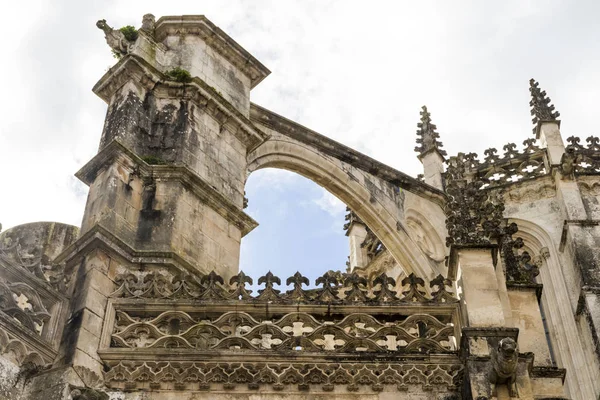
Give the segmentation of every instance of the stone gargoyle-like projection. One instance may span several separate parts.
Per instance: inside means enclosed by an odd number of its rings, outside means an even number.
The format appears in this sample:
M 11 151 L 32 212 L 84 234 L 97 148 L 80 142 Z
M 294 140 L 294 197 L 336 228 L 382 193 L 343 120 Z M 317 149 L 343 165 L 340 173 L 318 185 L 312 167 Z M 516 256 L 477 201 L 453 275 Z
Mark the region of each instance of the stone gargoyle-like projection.
M 118 29 L 114 29 L 108 25 L 105 19 L 97 21 L 96 26 L 104 32 L 107 43 L 111 48 L 116 56 L 125 55 L 128 53 L 131 41 L 127 39 L 124 33 Z
M 491 364 L 491 369 L 489 375 L 490 384 L 506 384 L 508 388 L 510 397 L 518 397 L 516 384 L 518 363 L 518 346 L 515 340 L 511 338 L 504 338 L 499 341 L 496 351 L 492 353 Z

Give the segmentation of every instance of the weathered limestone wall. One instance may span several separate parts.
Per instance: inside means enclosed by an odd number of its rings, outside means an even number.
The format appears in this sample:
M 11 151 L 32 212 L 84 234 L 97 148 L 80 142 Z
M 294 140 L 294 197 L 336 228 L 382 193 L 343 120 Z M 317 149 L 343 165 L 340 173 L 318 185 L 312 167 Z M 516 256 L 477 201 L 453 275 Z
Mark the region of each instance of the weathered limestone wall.
M 467 317 L 467 325 L 470 327 L 501 327 L 506 326 L 504 317 L 503 306 L 499 293 L 499 287 L 492 257 L 492 249 L 488 248 L 457 249 L 458 268 L 460 276 L 459 276 L 464 293 L 464 303 L 466 307 Z
M 150 92 L 129 83 L 114 95 L 109 105 L 100 147 L 103 148 L 113 140 L 117 140 L 140 157 L 155 157 L 156 161 L 165 164 L 185 165 L 240 208 L 242 207 L 245 180 L 246 146 L 211 114 L 193 102 L 171 96 L 167 89 L 156 88 Z
M 0 233 L 0 247 L 10 247 L 18 242 L 20 249 L 20 257 L 26 262 L 34 264 L 49 265 L 52 260 L 76 240 L 79 234 L 79 228 L 74 226 L 56 222 L 34 222 L 16 226 Z
M 192 76 L 199 78 L 216 91 L 234 107 L 245 116 L 249 116 L 250 98 L 250 90 L 269 73 L 267 69 L 218 28 L 203 16 L 171 16 L 161 18 L 156 22 L 154 37 L 150 34 L 143 32 L 130 50 L 130 53 L 141 57 L 163 73 L 177 67 L 188 70 Z
M 518 339 L 519 347 L 521 352 L 531 352 L 535 354 L 534 365 L 547 366 L 552 366 L 552 362 L 548 345 L 545 335 L 544 327 L 539 307 L 535 288 L 509 288 L 508 295 L 512 312 L 512 326 L 519 328 L 519 335 Z

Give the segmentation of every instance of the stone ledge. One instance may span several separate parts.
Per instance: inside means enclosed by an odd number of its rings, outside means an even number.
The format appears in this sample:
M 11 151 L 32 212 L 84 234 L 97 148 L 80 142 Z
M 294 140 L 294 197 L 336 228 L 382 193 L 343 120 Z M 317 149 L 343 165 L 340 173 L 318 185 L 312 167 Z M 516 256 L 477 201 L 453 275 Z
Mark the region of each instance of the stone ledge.
M 562 368 L 554 367 L 538 366 L 534 366 L 531 371 L 531 378 L 560 378 L 564 382 L 566 375 L 566 369 Z
M 178 181 L 185 186 L 207 205 L 224 218 L 238 227 L 244 236 L 258 226 L 257 222 L 237 207 L 228 199 L 207 183 L 199 176 L 186 166 L 178 165 L 151 165 L 147 163 L 117 140 L 113 140 L 76 173 L 76 177 L 89 186 L 93 183 L 98 174 L 108 163 L 112 162 L 120 155 L 124 155 L 139 168 L 139 172 L 142 177 L 150 177 L 162 179 L 168 181 Z
M 355 364 L 347 362 L 334 363 L 327 359 L 303 363 L 286 361 L 275 363 L 256 362 L 248 363 L 237 361 L 233 363 L 227 362 L 178 362 L 173 365 L 168 361 L 154 361 L 130 363 L 111 362 L 105 376 L 106 386 L 125 390 L 176 390 L 231 391 L 240 386 L 246 386 L 252 390 L 271 388 L 276 391 L 292 392 L 314 390 L 320 388 L 327 392 L 345 390 L 349 392 L 364 391 L 368 388 L 376 392 L 385 391 L 406 391 L 411 386 L 422 386 L 426 390 L 431 390 L 435 387 L 458 392 L 461 386 L 463 365 L 454 356 L 454 360 L 438 363 L 428 360 L 382 364 L 376 362 Z M 145 379 L 138 379 L 142 374 Z
M 236 311 L 245 312 L 261 317 L 267 318 L 275 313 L 285 313 L 293 311 L 310 313 L 316 315 L 364 313 L 383 314 L 388 314 L 393 311 L 394 315 L 407 316 L 418 314 L 430 314 L 445 321 L 454 318 L 459 306 L 457 303 L 449 304 L 440 304 L 414 303 L 382 305 L 357 304 L 349 305 L 324 303 L 319 305 L 298 303 L 282 304 L 273 304 L 268 301 L 242 302 L 236 300 L 215 302 L 211 300 L 204 302 L 196 300 L 176 300 L 176 305 L 171 301 L 148 299 L 133 299 L 135 300 L 114 298 L 110 301 L 116 308 L 131 311 L 159 313 L 165 311 L 165 305 L 183 312 L 195 312 L 206 309 L 216 313 L 231 311 L 234 305 Z
M 155 37 L 157 42 L 161 42 L 169 35 L 197 35 L 204 39 L 207 44 L 238 68 L 251 79 L 252 89 L 272 72 L 222 30 L 214 24 L 203 15 L 185 15 L 183 16 L 163 16 L 156 21 L 155 30 Z
M 511 290 L 520 291 L 531 291 L 535 292 L 539 303 L 543 289 L 543 284 L 527 283 L 522 283 L 510 282 L 506 282 L 507 289 Z

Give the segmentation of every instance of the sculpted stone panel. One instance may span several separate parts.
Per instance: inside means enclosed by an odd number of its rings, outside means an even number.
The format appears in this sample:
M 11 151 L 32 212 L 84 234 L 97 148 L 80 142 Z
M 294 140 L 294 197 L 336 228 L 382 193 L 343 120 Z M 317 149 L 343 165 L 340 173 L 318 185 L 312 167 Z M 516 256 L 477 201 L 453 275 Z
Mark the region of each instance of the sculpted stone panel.
M 258 279 L 258 284 L 263 286 L 254 297 L 247 285 L 253 284 L 253 279 L 241 272 L 230 279 L 227 286 L 221 276 L 212 271 L 209 275 L 186 274 L 173 274 L 165 271 L 127 273 L 117 275 L 114 280 L 119 286 L 111 297 L 159 299 L 191 299 L 201 301 L 235 301 L 262 302 L 266 301 L 285 304 L 308 303 L 322 304 L 327 303 L 341 304 L 368 303 L 409 303 L 413 302 L 436 303 L 455 302 L 459 301 L 445 288 L 452 286 L 451 282 L 440 275 L 429 282 L 430 288 L 437 288 L 429 296 L 425 290 L 425 281 L 412 274 L 402 280 L 400 287 L 407 289 L 397 293 L 395 280 L 384 273 L 371 281 L 355 273 L 345 274 L 329 271 L 314 281 L 320 288 L 304 289 L 310 284 L 309 280 L 298 272 L 286 280 L 286 285 L 293 287 L 285 293 L 275 287 L 281 286 L 281 279 L 270 272 Z
M 282 363 L 278 362 L 266 363 L 259 362 L 249 363 L 179 362 L 147 362 L 136 364 L 124 362 L 110 363 L 111 368 L 105 375 L 105 380 L 110 387 L 129 390 L 138 389 L 203 390 L 247 388 L 253 390 L 267 386 L 276 391 L 307 391 L 312 388 L 329 392 L 340 386 L 345 388 L 348 392 L 356 392 L 365 386 L 375 392 L 383 391 L 385 387 L 393 386 L 397 390 L 404 391 L 416 387 L 426 391 L 437 391 L 447 394 L 457 393 L 461 385 L 463 366 L 458 363 L 444 363 L 443 361 L 436 365 L 416 362 L 388 363 Z
M 205 319 L 179 311 L 166 311 L 154 318 L 134 316 L 130 312 L 118 310 L 113 333 L 111 337 L 111 347 L 120 348 L 184 348 L 200 350 L 235 350 L 239 349 L 280 351 L 285 350 L 293 350 L 298 353 L 303 352 L 333 352 L 337 353 L 372 352 L 443 353 L 455 350 L 450 336 L 454 335 L 454 328 L 451 324 L 443 323 L 436 318 L 425 314 L 414 314 L 405 319 L 401 319 L 384 321 L 365 313 L 351 313 L 340 321 L 324 319 L 306 312 L 290 312 L 275 320 L 258 320 L 246 312 L 228 312 L 213 318 Z

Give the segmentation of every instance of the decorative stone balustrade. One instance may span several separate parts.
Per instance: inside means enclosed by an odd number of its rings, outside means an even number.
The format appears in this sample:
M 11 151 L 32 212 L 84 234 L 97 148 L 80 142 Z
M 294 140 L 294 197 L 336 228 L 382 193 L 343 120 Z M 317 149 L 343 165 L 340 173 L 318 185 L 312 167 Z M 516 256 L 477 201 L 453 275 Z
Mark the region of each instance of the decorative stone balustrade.
M 589 136 L 586 140 L 587 146 L 580 144 L 581 140 L 582 139 L 572 136 L 566 139 L 569 143 L 565 149 L 565 153 L 561 161 L 561 172 L 567 176 L 572 174 L 581 175 L 595 175 L 600 174 L 600 138 L 593 136 Z
M 56 357 L 65 318 L 67 299 L 64 294 L 66 281 L 62 266 L 54 264 L 49 260 L 48 252 L 58 251 L 74 237 L 74 228 L 66 225 L 49 223 L 37 223 L 22 226 L 14 230 L 9 230 L 0 234 L 0 352 L 19 365 L 30 364 L 41 366 L 49 365 Z M 61 243 L 56 243 L 49 239 L 52 231 L 57 236 L 62 236 Z
M 298 272 L 287 279 L 288 291 L 281 287 L 281 279 L 269 272 L 257 280 L 260 287 L 255 295 L 249 287 L 254 281 L 241 271 L 227 283 L 214 272 L 204 276 L 172 275 L 165 271 L 117 275 L 118 288 L 112 295 L 103 336 L 104 345 L 98 353 L 109 368 L 104 377 L 108 386 L 121 389 L 208 390 L 216 386 L 228 391 L 241 384 L 253 390 L 267 384 L 276 391 L 293 385 L 299 390 L 307 390 L 311 384 L 329 392 L 336 385 L 344 385 L 349 392 L 366 385 L 381 391 L 385 385 L 394 385 L 403 390 L 415 384 L 431 389 L 441 385 L 454 391 L 460 385 L 462 367 L 457 355 L 458 301 L 448 289 L 452 282 L 440 276 L 430 282 L 431 294 L 426 293 L 425 281 L 411 274 L 397 286 L 395 281 L 384 274 L 371 281 L 354 274 L 328 272 L 316 280 L 318 287 L 309 289 L 310 281 Z
M 474 179 L 481 180 L 483 189 L 498 187 L 536 178 L 547 175 L 549 172 L 545 164 L 545 152 L 535 144 L 535 139 L 531 138 L 523 142 L 523 148 L 520 152 L 514 143 L 509 143 L 503 146 L 504 154 L 500 156 L 497 149 L 491 148 L 484 151 L 485 158 L 481 162 L 476 153 L 470 153 L 463 155 L 463 160 L 467 173 L 472 175 Z

